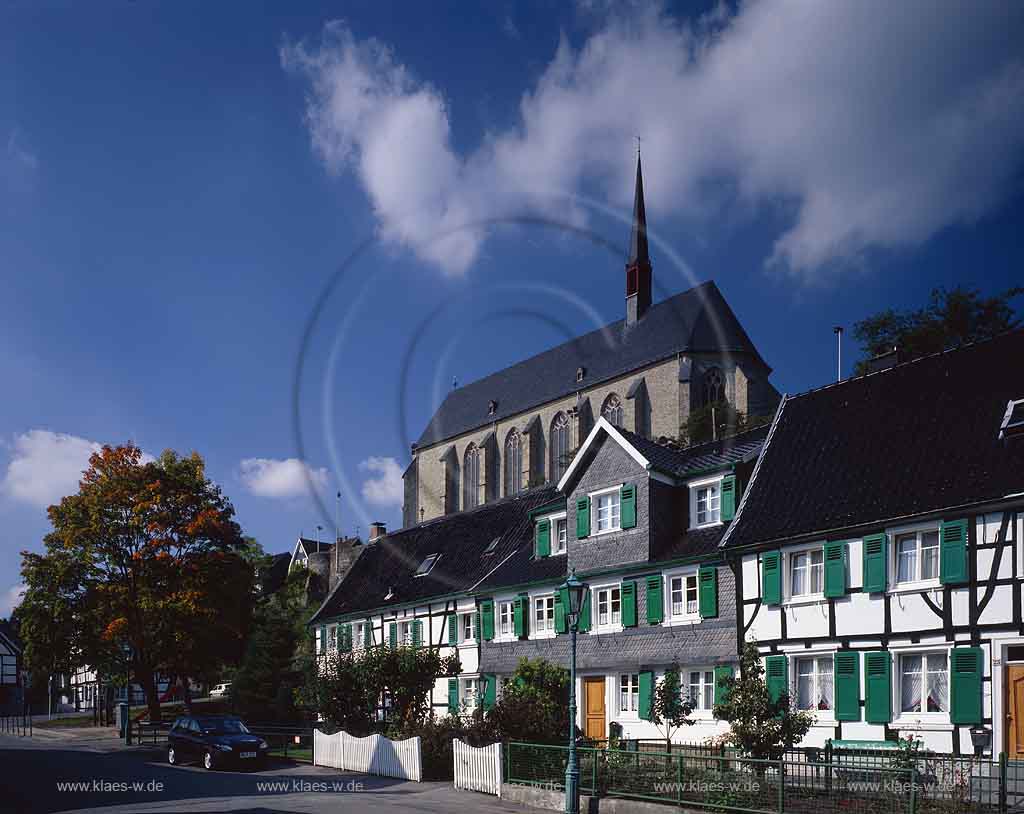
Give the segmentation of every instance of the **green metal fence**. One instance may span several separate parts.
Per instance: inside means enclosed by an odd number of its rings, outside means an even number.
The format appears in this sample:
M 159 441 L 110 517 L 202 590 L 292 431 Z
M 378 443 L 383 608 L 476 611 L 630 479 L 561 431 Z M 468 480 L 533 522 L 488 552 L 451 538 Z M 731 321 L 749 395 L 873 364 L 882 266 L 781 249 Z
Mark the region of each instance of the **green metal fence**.
M 780 760 L 755 760 L 716 748 L 685 750 L 674 747 L 672 751 L 579 748 L 580 788 L 584 795 L 655 801 L 714 811 L 745 812 L 749 814 L 977 814 L 1024 814 L 1024 764 L 1001 757 L 996 761 L 950 755 L 919 755 L 904 766 L 876 759 L 856 760 L 854 755 L 824 753 L 789 755 Z M 563 790 L 568 747 L 513 742 L 505 745 L 505 783 Z

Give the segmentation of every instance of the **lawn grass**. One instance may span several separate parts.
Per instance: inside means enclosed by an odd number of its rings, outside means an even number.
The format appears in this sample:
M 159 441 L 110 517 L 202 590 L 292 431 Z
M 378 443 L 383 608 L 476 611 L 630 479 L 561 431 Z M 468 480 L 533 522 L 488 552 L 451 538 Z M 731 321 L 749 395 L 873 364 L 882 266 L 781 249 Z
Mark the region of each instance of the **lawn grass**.
M 269 756 L 292 759 L 294 760 L 312 763 L 313 757 L 313 751 L 311 747 L 297 747 L 289 746 L 286 754 L 283 747 L 270 749 L 268 753 Z
M 89 728 L 93 727 L 93 716 L 90 714 L 80 716 L 60 718 L 50 720 L 34 721 L 33 726 L 36 728 L 48 729 L 49 728 Z M 95 727 L 98 728 L 106 728 L 104 727 Z

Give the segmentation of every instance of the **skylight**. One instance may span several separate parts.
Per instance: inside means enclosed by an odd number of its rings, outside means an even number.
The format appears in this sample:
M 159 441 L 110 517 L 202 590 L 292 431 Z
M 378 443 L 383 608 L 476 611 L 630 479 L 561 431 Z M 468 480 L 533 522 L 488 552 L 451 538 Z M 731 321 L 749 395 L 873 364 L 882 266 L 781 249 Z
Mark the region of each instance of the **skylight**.
M 488 554 L 493 553 L 499 542 L 501 538 L 500 536 L 494 538 L 489 544 L 483 552 L 483 554 Z
M 440 554 L 435 553 L 426 557 L 419 566 L 414 576 L 417 577 L 423 576 L 429 573 L 439 558 Z
M 999 439 L 1024 436 L 1024 399 L 1009 400 L 1000 429 Z

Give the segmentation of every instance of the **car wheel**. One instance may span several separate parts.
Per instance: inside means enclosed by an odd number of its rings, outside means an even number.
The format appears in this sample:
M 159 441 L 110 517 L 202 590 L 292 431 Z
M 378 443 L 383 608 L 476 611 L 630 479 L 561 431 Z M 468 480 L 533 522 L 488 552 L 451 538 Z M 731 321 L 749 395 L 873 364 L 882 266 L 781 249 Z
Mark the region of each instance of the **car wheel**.
M 168 747 L 167 756 L 168 763 L 172 765 L 176 765 L 177 758 L 174 747 Z
M 215 768 L 214 763 L 214 759 L 213 755 L 211 751 L 207 750 L 204 755 L 203 764 L 206 770 L 212 770 Z

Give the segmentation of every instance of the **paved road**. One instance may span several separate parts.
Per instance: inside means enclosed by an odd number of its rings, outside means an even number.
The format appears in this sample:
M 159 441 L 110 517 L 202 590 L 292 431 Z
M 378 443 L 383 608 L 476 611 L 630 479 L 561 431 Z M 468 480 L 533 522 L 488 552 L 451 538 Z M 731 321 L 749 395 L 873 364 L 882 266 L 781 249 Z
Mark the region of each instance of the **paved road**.
M 245 814 L 296 814 L 302 812 L 376 812 L 392 814 L 426 814 L 430 812 L 519 812 L 523 814 L 531 810 L 476 793 L 455 791 L 449 783 L 413 783 L 285 762 L 274 763 L 262 772 L 207 771 L 197 766 L 168 766 L 160 747 L 119 748 L 110 737 L 77 735 L 72 737 L 45 735 L 34 739 L 0 736 L 0 810 L 7 814 L 71 812 L 78 814 L 176 814 L 180 812 L 239 812 Z M 68 788 L 67 783 L 86 784 Z

